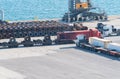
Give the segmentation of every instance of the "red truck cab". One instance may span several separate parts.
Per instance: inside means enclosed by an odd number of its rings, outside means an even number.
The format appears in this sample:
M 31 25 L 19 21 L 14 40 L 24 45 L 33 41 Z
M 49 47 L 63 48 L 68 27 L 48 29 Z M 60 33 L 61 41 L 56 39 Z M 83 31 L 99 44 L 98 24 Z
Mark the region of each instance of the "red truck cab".
M 62 32 L 58 32 L 57 35 L 56 43 L 72 43 L 73 41 L 74 40 L 75 40 L 77 35 L 84 35 L 88 41 L 89 37 L 97 37 L 101 38 L 102 37 L 100 32 L 96 29 L 88 29 L 90 30 L 86 30 L 74 31 L 68 31 Z

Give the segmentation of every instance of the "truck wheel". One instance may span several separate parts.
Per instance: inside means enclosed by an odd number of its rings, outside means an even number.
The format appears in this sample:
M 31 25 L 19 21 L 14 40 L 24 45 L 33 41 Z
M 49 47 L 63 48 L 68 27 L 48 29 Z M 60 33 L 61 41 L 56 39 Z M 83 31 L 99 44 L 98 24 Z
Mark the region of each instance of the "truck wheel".
M 7 42 L 3 42 L 1 45 L 4 47 L 8 46 L 8 43 Z
M 119 37 L 120 33 L 117 33 L 117 37 L 118 35 Z
M 94 20 L 99 20 L 99 17 L 97 16 L 95 16 Z
M 109 33 L 107 37 L 110 37 L 112 35 L 110 34 Z
M 82 21 L 82 17 L 81 18 L 80 16 L 79 21 Z
M 59 42 L 57 39 L 55 40 L 54 41 L 55 44 L 59 44 Z
M 100 16 L 100 20 L 103 20 L 103 16 Z
M 76 47 L 80 47 L 80 45 L 76 43 Z

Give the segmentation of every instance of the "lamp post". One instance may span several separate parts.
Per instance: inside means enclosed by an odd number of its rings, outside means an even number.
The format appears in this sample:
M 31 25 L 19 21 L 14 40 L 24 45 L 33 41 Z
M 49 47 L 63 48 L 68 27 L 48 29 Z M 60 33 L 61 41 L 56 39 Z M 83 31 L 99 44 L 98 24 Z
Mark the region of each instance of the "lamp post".
M 4 20 L 4 11 L 2 10 L 0 10 L 1 18 L 1 20 Z

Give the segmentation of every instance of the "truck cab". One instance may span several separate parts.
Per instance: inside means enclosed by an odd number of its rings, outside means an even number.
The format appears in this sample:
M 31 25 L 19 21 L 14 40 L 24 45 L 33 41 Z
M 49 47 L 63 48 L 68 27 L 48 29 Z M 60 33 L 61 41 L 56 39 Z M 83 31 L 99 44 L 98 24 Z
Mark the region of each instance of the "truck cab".
M 76 40 L 74 40 L 74 41 L 77 47 L 80 47 L 81 44 L 79 43 L 87 43 L 87 39 L 86 39 L 85 35 L 78 35 L 76 36 Z
M 113 29 L 114 26 L 110 25 L 105 25 L 103 28 L 103 35 L 105 36 L 109 36 L 114 33 L 113 31 L 114 27 Z
M 68 43 L 74 43 L 75 39 L 76 41 L 79 40 L 88 40 L 90 36 L 91 37 L 101 37 L 101 33 L 96 29 L 88 29 L 90 30 L 86 30 L 72 31 L 58 32 L 57 35 L 57 39 L 55 41 L 56 44 L 61 43 L 65 43 L 63 44 Z
M 120 28 L 117 28 L 112 25 L 107 25 L 100 23 L 99 22 L 96 28 L 101 32 L 103 37 L 111 36 L 116 35 L 120 35 Z

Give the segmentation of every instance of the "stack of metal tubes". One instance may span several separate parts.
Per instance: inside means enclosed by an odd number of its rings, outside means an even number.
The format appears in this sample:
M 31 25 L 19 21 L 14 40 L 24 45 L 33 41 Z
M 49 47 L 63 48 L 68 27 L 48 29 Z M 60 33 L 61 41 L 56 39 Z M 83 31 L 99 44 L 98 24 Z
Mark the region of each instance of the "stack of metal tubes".
M 19 38 L 21 38 L 27 36 L 34 37 L 48 35 L 53 36 L 57 34 L 57 32 L 69 31 L 73 31 L 74 26 L 70 26 L 69 24 L 62 23 L 52 20 L 50 21 L 35 21 L 19 22 L 14 22 L 10 23 L 6 22 L 0 22 L 0 39 L 4 39 L 12 37 Z

